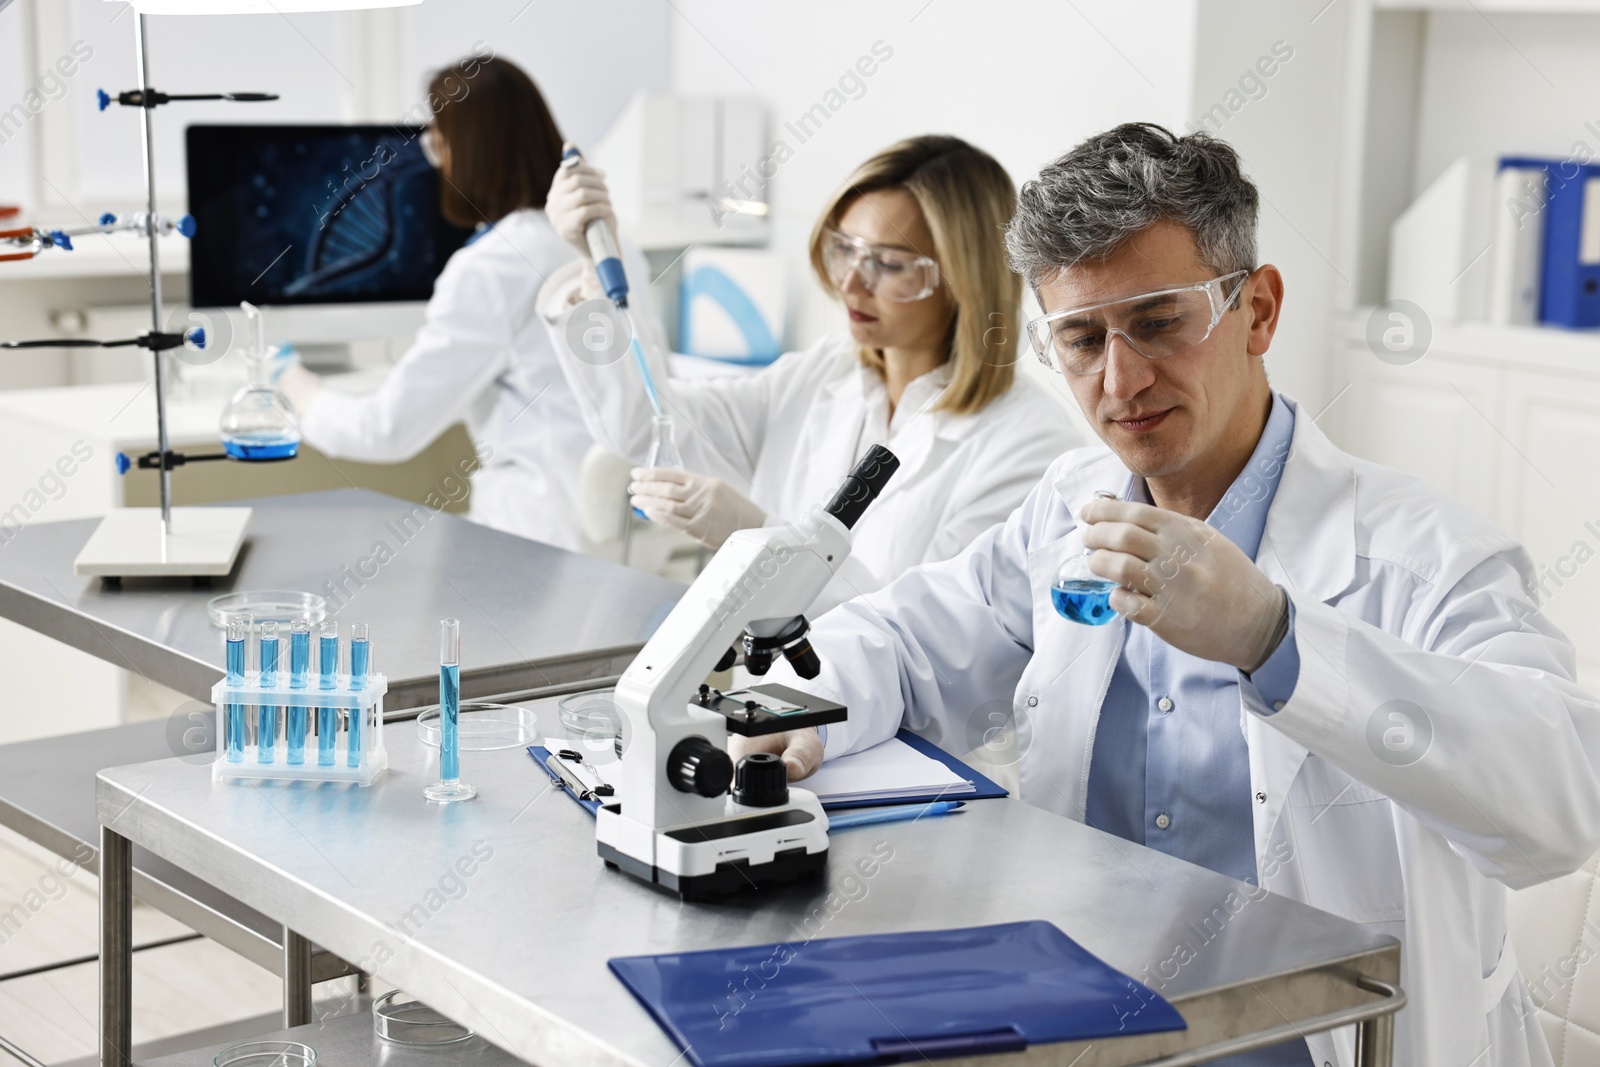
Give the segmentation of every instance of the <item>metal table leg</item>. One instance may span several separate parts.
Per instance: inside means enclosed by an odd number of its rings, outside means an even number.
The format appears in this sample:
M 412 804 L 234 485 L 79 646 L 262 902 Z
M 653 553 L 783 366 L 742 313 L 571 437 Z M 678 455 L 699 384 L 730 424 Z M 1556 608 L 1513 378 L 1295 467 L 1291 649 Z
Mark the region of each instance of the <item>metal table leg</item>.
M 283 939 L 284 1024 L 285 1029 L 313 1022 L 312 942 L 284 926 Z
M 132 868 L 130 840 L 102 825 L 100 831 L 98 864 L 100 912 L 99 941 L 99 1022 L 101 1067 L 131 1067 Z
M 1357 1027 L 1355 1066 L 1360 1067 L 1391 1067 L 1393 1051 L 1394 1025 L 1394 1016 L 1392 1013 L 1362 1021 Z

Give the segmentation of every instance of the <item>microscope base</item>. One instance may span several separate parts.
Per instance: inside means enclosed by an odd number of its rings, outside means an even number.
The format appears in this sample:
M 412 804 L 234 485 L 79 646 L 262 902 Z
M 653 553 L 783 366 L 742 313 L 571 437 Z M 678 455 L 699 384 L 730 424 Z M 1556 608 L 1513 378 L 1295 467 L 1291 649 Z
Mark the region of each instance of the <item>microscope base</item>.
M 623 817 L 621 804 L 606 804 L 597 811 L 597 851 L 607 865 L 687 900 L 699 900 L 812 875 L 825 869 L 828 853 L 827 818 L 813 794 L 801 789 L 791 789 L 789 805 L 768 809 L 755 809 L 728 803 L 728 817 L 677 829 L 654 829 Z
M 680 875 L 639 861 L 604 844 L 599 844 L 598 852 L 607 865 L 688 901 L 698 901 L 716 898 L 744 890 L 811 876 L 825 870 L 828 851 L 807 854 L 802 846 L 776 855 L 772 861 L 754 866 L 742 861 L 718 864 L 712 873 L 699 875 Z

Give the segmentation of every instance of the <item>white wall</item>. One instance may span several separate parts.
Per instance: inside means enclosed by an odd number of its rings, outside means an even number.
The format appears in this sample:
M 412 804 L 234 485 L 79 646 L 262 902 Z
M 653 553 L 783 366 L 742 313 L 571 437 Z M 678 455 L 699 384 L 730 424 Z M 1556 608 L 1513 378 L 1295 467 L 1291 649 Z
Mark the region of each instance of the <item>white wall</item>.
M 1565 160 L 1581 141 L 1591 158 L 1600 158 L 1600 20 L 1591 15 L 1493 15 L 1433 13 L 1428 17 L 1424 36 L 1413 194 L 1422 191 L 1456 158 L 1466 154 L 1486 159 L 1509 154 L 1543 155 Z
M 634 92 L 668 87 L 667 0 L 428 0 L 418 7 L 337 14 L 151 18 L 151 81 L 166 92 L 271 91 L 282 99 L 262 104 L 188 103 L 167 105 L 155 113 L 157 187 L 163 209 L 177 213 L 185 207 L 184 128 L 190 123 L 394 122 L 423 98 L 430 71 L 470 53 L 478 40 L 525 67 L 540 84 L 566 134 L 584 142 L 596 142 Z M 142 150 L 138 111 L 115 106 L 102 113 L 96 109 L 95 89 L 115 92 L 135 87 L 134 15 L 127 4 L 93 0 L 16 0 L 0 13 L 0 203 L 19 203 L 31 211 L 33 222 L 54 225 L 83 224 L 105 211 L 125 211 L 143 204 Z M 137 304 L 145 298 L 138 243 L 127 237 L 128 265 L 123 277 L 23 281 L 0 270 L 0 318 L 5 336 L 48 336 L 50 311 L 103 304 Z M 73 374 L 68 356 L 0 359 L 0 388 L 66 384 Z M 62 57 L 72 57 L 73 75 L 51 77 L 18 130 L 4 118 Z M 168 296 L 181 299 L 187 290 L 176 276 Z M 585 44 L 603 41 L 602 60 Z
M 756 93 L 769 104 L 772 136 L 788 138 L 795 155 L 778 170 L 769 189 L 773 226 L 772 245 L 790 265 L 792 314 L 788 342 L 796 346 L 843 327 L 840 313 L 809 277 L 804 246 L 817 211 L 828 194 L 868 155 L 901 137 L 934 132 L 958 135 L 994 154 L 1019 184 L 1090 132 L 1136 117 L 1175 125 L 1186 117 L 1191 86 L 1195 0 L 1158 0 L 1134 5 L 1108 0 L 1013 0 L 1007 3 L 912 0 L 867 4 L 845 0 L 816 0 L 803 4 L 752 4 L 731 0 L 676 0 L 668 22 L 672 59 L 672 87 L 680 93 Z M 893 50 L 857 99 L 851 99 L 810 139 L 801 145 L 783 126 L 811 107 L 879 40 Z M 1042 374 L 1060 396 L 1066 391 L 1058 376 Z M 1030 356 L 1021 365 L 1039 368 Z
M 1326 0 L 1198 0 L 1192 109 L 1183 128 L 1212 117 L 1205 128 L 1235 146 L 1262 197 L 1258 242 L 1260 259 L 1277 265 L 1285 276 L 1285 300 L 1279 330 L 1266 360 L 1275 387 L 1292 395 L 1318 414 L 1345 384 L 1328 380 L 1329 353 L 1346 282 L 1338 267 L 1338 193 L 1342 87 L 1349 6 Z

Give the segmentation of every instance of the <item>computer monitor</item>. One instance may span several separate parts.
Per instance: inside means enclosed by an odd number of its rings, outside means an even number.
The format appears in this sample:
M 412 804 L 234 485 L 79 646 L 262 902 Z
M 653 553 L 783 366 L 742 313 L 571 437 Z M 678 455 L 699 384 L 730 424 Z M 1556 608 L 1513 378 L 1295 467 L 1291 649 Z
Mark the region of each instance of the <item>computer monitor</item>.
M 235 306 L 245 299 L 258 305 L 363 304 L 426 300 L 446 260 L 471 233 L 444 220 L 439 210 L 438 175 L 421 153 L 419 127 L 400 125 L 194 125 L 186 130 L 189 209 L 198 224 L 190 245 L 191 304 L 197 307 Z

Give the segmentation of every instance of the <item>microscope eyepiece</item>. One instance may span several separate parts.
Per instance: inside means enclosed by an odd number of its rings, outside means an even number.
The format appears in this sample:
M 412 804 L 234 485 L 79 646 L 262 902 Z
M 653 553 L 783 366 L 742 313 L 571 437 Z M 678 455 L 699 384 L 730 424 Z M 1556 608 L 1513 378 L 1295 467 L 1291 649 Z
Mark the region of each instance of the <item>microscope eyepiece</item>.
M 825 511 L 840 521 L 847 529 L 852 528 L 872 501 L 877 497 L 899 466 L 899 459 L 880 443 L 872 447 L 847 477 L 834 496 L 825 507 Z

